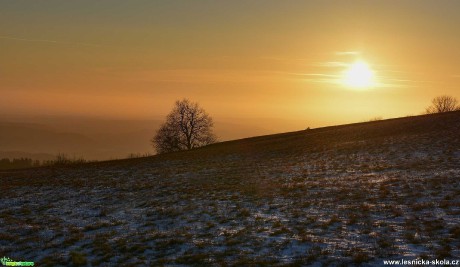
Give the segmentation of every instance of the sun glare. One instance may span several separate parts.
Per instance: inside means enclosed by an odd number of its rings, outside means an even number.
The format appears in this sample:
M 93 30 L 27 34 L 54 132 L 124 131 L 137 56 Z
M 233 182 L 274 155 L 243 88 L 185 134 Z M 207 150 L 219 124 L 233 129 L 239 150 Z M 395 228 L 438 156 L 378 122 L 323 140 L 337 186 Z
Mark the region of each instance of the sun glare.
M 363 61 L 357 61 L 350 65 L 348 70 L 345 71 L 343 79 L 343 84 L 350 88 L 357 89 L 364 89 L 372 87 L 374 84 L 374 72 L 369 68 L 368 64 Z

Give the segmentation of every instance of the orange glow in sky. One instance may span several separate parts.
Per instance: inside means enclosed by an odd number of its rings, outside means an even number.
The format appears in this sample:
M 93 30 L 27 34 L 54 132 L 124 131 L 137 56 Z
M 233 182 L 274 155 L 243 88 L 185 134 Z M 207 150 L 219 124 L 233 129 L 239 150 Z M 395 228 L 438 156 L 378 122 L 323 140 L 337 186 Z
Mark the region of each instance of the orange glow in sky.
M 88 1 L 32 1 L 19 0 L 0 2 L 0 113 L 6 116 L 59 115 L 139 119 L 165 117 L 175 100 L 186 97 L 201 104 L 215 119 L 272 118 L 302 121 L 297 127 L 328 125 L 366 120 L 378 116 L 385 118 L 421 114 L 434 96 L 446 94 L 460 98 L 460 17 L 457 13 L 460 8 L 459 1 L 318 1 L 127 1 L 115 0 Z

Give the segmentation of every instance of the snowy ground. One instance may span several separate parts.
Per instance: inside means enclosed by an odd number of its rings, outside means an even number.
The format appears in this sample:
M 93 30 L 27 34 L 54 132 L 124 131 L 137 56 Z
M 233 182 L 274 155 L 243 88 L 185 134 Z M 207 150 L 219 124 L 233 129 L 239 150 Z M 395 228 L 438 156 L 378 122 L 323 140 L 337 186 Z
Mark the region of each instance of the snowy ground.
M 439 118 L 433 127 L 433 119 L 408 119 L 302 132 L 226 143 L 194 151 L 157 157 L 110 162 L 63 168 L 44 168 L 32 170 L 0 173 L 0 254 L 16 260 L 35 261 L 38 266 L 76 265 L 101 266 L 163 266 L 213 265 L 218 266 L 302 266 L 310 264 L 351 265 L 382 265 L 384 259 L 460 259 L 460 115 Z

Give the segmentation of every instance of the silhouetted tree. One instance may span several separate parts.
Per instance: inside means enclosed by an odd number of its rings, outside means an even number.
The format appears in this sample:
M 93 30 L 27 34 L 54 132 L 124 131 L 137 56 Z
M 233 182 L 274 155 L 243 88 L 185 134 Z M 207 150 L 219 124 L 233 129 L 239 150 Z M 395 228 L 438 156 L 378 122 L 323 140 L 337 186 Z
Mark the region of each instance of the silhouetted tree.
M 435 97 L 432 101 L 432 105 L 427 108 L 426 109 L 426 113 L 430 114 L 437 113 L 447 112 L 451 111 L 460 110 L 457 99 L 451 96 L 443 95 L 445 96 L 441 96 Z
M 187 99 L 176 101 L 174 108 L 167 116 L 166 121 L 157 132 L 151 141 L 157 153 L 165 153 L 177 151 L 186 150 L 203 146 L 216 142 L 216 138 L 212 131 L 213 123 L 213 119 L 196 103 L 192 102 Z

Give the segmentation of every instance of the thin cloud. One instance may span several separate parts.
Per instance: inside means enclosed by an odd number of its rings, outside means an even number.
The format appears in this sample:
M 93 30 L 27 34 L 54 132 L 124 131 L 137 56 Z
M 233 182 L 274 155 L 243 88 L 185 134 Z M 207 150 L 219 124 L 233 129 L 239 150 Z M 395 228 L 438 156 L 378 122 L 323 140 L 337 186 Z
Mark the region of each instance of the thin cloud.
M 52 40 L 40 39 L 33 39 L 21 38 L 10 36 L 0 36 L 0 39 L 11 40 L 19 41 L 32 42 L 50 43 L 55 44 L 66 44 L 77 45 L 88 46 L 97 47 L 101 47 L 104 45 L 88 43 L 80 42 L 69 42 Z
M 298 78 L 296 79 L 300 79 L 303 81 L 317 83 L 340 84 L 340 75 L 333 74 L 315 73 L 289 73 L 287 74 L 295 76 Z
M 327 79 L 323 78 L 321 79 L 303 79 L 303 81 L 311 82 L 316 83 L 335 84 L 334 85 L 340 84 L 340 80 L 338 79 Z
M 315 73 L 289 73 L 287 74 L 298 76 L 311 76 L 328 77 L 339 77 L 340 75 L 329 74 Z
M 314 62 L 308 66 L 312 68 L 304 73 L 290 73 L 303 81 L 315 83 L 324 83 L 334 85 L 343 86 L 343 72 L 354 63 L 352 61 L 348 61 L 346 56 L 358 58 L 363 53 L 360 51 L 337 51 L 332 53 L 335 57 L 329 57 L 334 60 L 319 62 Z M 425 83 L 429 83 L 432 81 L 406 79 L 408 73 L 395 69 L 395 66 L 391 65 L 374 64 L 371 67 L 375 73 L 376 78 L 375 79 L 374 88 L 397 88 L 418 87 Z M 460 75 L 455 75 L 456 77 L 460 77 Z
M 335 85 L 339 86 L 343 85 L 343 75 L 338 73 L 336 74 L 314 73 L 289 73 L 287 74 L 295 76 L 299 79 L 306 82 L 319 83 Z M 376 81 L 373 87 L 376 88 L 401 88 L 416 87 L 423 83 L 428 83 L 431 81 L 425 81 L 405 79 L 397 79 L 385 78 L 381 79 L 378 76 Z
M 428 81 L 412 80 L 408 79 L 387 79 L 389 80 L 397 82 L 413 83 L 430 82 Z

